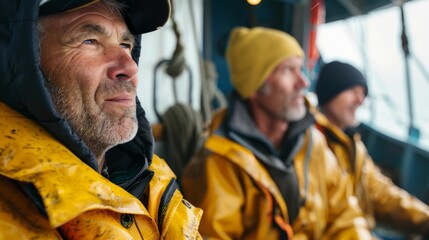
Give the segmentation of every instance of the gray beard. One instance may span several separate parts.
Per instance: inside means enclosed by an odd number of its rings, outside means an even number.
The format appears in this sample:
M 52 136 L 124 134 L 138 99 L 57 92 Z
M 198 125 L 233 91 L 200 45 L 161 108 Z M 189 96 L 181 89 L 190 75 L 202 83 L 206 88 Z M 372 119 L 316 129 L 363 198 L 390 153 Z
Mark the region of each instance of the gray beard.
M 47 81 L 47 87 L 57 111 L 59 115 L 69 123 L 72 129 L 83 141 L 94 154 L 98 158 L 103 156 L 106 151 L 115 146 L 129 141 L 134 138 L 137 132 L 137 121 L 135 109 L 128 109 L 122 118 L 118 119 L 114 119 L 102 111 L 101 113 L 96 115 L 92 114 L 84 108 L 79 110 L 79 106 L 74 105 L 73 100 L 69 97 L 74 95 L 69 93 L 68 89 L 59 87 Z M 135 123 L 123 129 L 120 129 L 127 117 L 130 118 Z M 125 131 L 125 134 L 118 133 L 118 131 Z
M 288 111 L 285 115 L 285 120 L 289 122 L 301 120 L 305 115 L 306 111 L 306 109 L 304 105 L 303 106 L 299 108 L 301 109 L 297 109 L 293 111 Z

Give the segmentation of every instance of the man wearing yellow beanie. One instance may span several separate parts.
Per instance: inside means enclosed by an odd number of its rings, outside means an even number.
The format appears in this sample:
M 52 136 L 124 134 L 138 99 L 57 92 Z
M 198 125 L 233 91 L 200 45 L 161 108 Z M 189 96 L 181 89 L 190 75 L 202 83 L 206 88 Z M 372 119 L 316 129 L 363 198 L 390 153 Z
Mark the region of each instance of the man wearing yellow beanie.
M 222 239 L 371 239 L 366 223 L 354 197 L 347 197 L 346 191 L 350 188 L 350 184 L 342 180 L 342 174 L 322 135 L 313 127 L 314 119 L 306 107 L 303 93 L 308 83 L 301 71 L 304 59 L 303 50 L 293 37 L 281 31 L 259 27 L 250 29 L 238 26 L 231 33 L 226 58 L 228 62 L 234 91 L 231 96 L 228 109 L 215 117 L 211 126 L 213 134 L 206 141 L 204 151 L 194 158 L 186 170 L 183 182 L 185 195 L 192 202 L 204 210 L 200 231 L 204 237 Z

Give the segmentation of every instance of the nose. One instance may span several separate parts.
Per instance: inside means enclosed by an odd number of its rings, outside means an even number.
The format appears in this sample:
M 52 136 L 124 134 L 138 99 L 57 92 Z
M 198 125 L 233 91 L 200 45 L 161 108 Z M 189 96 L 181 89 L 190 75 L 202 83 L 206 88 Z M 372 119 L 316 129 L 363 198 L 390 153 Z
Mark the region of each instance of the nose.
M 109 79 L 123 81 L 130 81 L 137 78 L 136 77 L 138 70 L 137 63 L 133 59 L 131 55 L 128 50 L 118 46 L 117 47 L 113 47 L 105 51 L 110 51 L 110 54 L 105 54 L 110 56 L 110 61 L 111 63 L 107 70 L 107 75 Z
M 298 70 L 297 73 L 297 78 L 296 87 L 299 89 L 304 89 L 308 87 L 309 85 L 309 81 L 305 74 L 300 70 Z
M 356 96 L 358 104 L 361 105 L 363 102 L 365 98 L 365 93 L 362 91 L 356 91 Z

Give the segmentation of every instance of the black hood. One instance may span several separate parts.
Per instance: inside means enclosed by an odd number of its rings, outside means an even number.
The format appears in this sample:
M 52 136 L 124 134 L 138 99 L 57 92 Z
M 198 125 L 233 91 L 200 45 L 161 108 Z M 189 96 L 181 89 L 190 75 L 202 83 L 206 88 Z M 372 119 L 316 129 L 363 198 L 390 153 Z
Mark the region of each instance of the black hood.
M 51 4 L 44 9 L 44 14 L 51 13 L 55 10 L 62 11 L 79 6 L 74 3 L 82 4 L 91 2 L 82 0 L 69 1 L 61 0 L 12 0 L 0 0 L 0 100 L 17 111 L 37 122 L 73 152 L 79 158 L 94 169 L 98 168 L 95 157 L 82 140 L 72 130 L 69 124 L 56 111 L 50 95 L 45 85 L 45 79 L 40 69 L 39 40 L 37 25 L 40 3 Z M 129 4 L 124 17 L 129 27 L 136 36 L 136 46 L 133 50 L 132 56 L 137 63 L 140 53 L 140 38 L 139 34 L 150 31 L 155 30 L 154 24 L 160 26 L 167 21 L 170 11 L 168 0 L 121 0 L 124 4 Z M 138 166 L 147 166 L 153 155 L 153 140 L 150 125 L 137 98 L 137 114 L 139 130 L 136 136 L 132 141 L 109 150 L 106 155 L 106 161 L 109 162 L 113 156 L 121 155 L 121 159 L 134 162 L 138 159 Z M 150 13 L 143 19 L 146 21 L 153 20 L 156 22 L 149 24 L 142 24 L 136 17 L 136 13 L 141 14 L 142 7 L 151 8 L 144 10 Z M 60 4 L 64 4 L 64 9 L 58 10 Z M 158 11 L 159 17 L 153 14 Z

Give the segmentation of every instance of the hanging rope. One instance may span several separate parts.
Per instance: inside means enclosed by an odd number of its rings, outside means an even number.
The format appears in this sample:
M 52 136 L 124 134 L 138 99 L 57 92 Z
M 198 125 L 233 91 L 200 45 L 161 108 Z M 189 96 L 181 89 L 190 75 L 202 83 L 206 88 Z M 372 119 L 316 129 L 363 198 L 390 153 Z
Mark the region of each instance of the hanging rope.
M 173 78 L 174 79 L 180 75 L 184 70 L 186 66 L 186 63 L 184 55 L 184 48 L 181 42 L 181 35 L 176 21 L 174 17 L 172 12 L 171 17 L 171 18 L 173 25 L 173 30 L 175 35 L 176 41 L 176 46 L 169 64 L 166 70 L 167 74 Z M 173 11 L 173 5 L 172 7 L 172 11 Z
M 166 111 L 163 117 L 163 122 L 165 127 L 164 132 L 164 138 L 166 142 L 166 161 L 176 175 L 180 185 L 180 181 L 184 167 L 185 167 L 197 150 L 201 148 L 204 140 L 203 131 L 203 125 L 200 113 L 196 111 L 189 106 L 182 104 L 175 104 Z
M 200 48 L 198 45 L 197 28 L 196 28 L 193 4 L 192 4 L 191 0 L 187 1 L 190 13 L 192 30 L 195 43 L 196 43 L 196 47 L 198 55 L 198 61 L 200 70 L 201 78 L 201 95 L 200 101 L 202 118 L 203 122 L 207 124 L 211 121 L 212 117 L 212 104 L 211 106 L 212 95 L 209 95 L 208 84 L 209 84 L 207 80 L 208 78 L 206 73 L 205 62 L 202 55 Z
M 216 102 L 219 106 L 216 107 L 217 109 L 226 107 L 227 105 L 227 101 L 225 95 L 221 92 L 217 86 L 217 81 L 216 81 L 218 76 L 214 63 L 211 61 L 208 60 L 204 61 L 204 66 L 206 74 L 206 77 L 205 82 L 206 80 L 205 88 L 202 88 L 202 95 L 205 95 L 209 97 L 207 99 L 216 101 Z M 213 111 L 213 107 L 212 106 L 211 111 Z
M 183 170 L 196 151 L 201 148 L 203 140 L 203 125 L 200 113 L 192 108 L 192 86 L 193 82 L 191 69 L 186 63 L 183 44 L 182 46 L 181 35 L 174 13 L 173 1 L 171 2 L 172 10 L 171 18 L 176 42 L 175 49 L 170 60 L 165 60 L 159 63 L 156 69 L 162 64 L 166 64 L 165 72 L 173 79 L 173 86 L 174 104 L 166 110 L 162 116 L 158 116 L 162 126 L 161 140 L 165 143 L 165 149 L 160 149 L 160 153 L 165 159 L 167 163 L 176 175 L 179 186 Z M 179 103 L 177 93 L 176 78 L 180 76 L 185 70 L 189 70 L 189 100 L 188 104 Z M 154 94 L 156 94 L 156 79 L 155 77 L 154 88 Z M 156 102 L 154 99 L 154 108 L 156 113 Z

